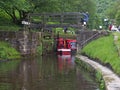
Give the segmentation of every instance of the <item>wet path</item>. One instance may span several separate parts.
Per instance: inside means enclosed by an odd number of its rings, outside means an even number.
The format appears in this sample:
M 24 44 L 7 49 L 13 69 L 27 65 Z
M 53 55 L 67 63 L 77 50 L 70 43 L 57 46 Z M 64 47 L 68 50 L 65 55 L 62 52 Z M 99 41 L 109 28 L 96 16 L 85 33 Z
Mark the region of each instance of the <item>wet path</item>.
M 81 70 L 75 65 L 74 60 L 75 59 L 73 55 L 72 57 L 68 55 L 69 56 L 48 56 L 33 58 L 28 58 L 23 60 L 17 61 L 19 60 L 4 62 L 0 63 L 0 90 L 99 90 L 96 84 L 92 79 L 88 73 Z

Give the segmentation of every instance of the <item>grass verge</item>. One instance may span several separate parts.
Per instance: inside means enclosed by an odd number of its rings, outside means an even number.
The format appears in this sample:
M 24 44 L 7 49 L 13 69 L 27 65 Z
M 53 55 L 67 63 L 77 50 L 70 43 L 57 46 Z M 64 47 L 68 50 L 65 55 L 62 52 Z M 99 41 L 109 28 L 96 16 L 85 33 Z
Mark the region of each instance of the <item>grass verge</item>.
M 110 67 L 112 67 L 113 71 L 119 75 L 120 75 L 120 66 L 119 68 L 120 62 L 120 58 L 119 56 L 117 47 L 115 43 L 114 42 L 114 35 L 112 34 L 108 35 L 110 36 L 105 36 L 98 39 L 94 41 L 93 41 L 87 45 L 82 49 L 81 53 L 86 55 L 95 60 L 97 60 L 101 62 L 101 63 Z

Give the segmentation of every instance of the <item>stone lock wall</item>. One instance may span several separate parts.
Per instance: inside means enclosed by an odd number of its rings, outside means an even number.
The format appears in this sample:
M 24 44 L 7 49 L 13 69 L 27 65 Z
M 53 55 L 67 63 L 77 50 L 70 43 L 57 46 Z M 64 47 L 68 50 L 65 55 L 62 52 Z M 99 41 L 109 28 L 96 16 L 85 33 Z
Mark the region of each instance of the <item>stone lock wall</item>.
M 36 32 L 22 31 L 13 32 L 9 31 L 11 32 L 5 31 L 0 31 L 0 41 L 7 41 L 8 42 L 15 48 L 23 55 L 30 54 L 35 54 L 36 52 L 37 47 L 41 42 L 41 32 Z
M 10 31 L 11 32 L 5 31 L 0 31 L 0 41 L 6 41 L 8 42 L 19 51 L 22 55 L 31 54 L 35 54 L 37 50 L 37 46 L 40 45 L 41 41 L 41 36 L 42 38 L 41 32 L 37 32 L 21 31 L 14 32 Z M 77 36 L 77 46 L 78 50 L 76 51 L 78 51 L 82 48 L 88 43 L 93 40 L 99 37 L 104 35 L 108 35 L 108 32 L 106 31 L 98 31 L 84 30 L 85 31 L 80 31 L 76 32 Z

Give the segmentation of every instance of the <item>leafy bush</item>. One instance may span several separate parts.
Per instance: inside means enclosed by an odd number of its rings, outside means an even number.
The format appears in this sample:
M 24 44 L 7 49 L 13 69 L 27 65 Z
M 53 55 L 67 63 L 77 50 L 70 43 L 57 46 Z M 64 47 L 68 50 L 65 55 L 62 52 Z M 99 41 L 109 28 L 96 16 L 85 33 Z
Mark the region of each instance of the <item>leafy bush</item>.
M 14 48 L 10 46 L 11 45 L 5 42 L 0 42 L 0 60 L 7 59 L 8 59 L 20 58 L 20 53 Z

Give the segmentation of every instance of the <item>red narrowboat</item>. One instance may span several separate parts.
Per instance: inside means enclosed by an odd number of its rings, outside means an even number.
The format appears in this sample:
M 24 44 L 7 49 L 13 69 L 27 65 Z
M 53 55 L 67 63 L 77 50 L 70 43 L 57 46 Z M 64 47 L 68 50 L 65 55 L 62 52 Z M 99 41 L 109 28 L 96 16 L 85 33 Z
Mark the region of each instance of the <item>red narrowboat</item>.
M 77 49 L 76 40 L 72 39 L 66 39 L 61 38 L 57 39 L 57 53 L 61 55 L 70 55 L 72 51 L 72 50 L 76 50 Z

